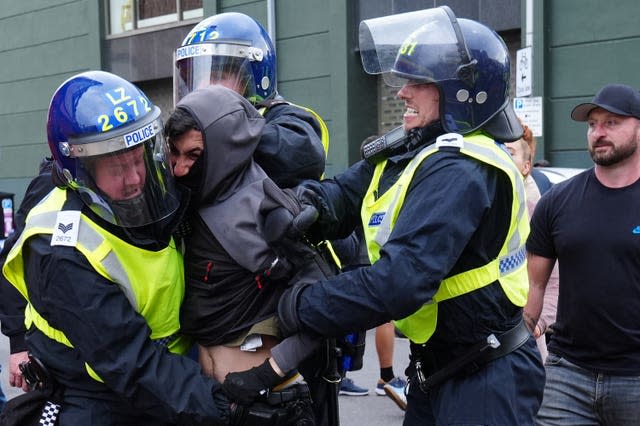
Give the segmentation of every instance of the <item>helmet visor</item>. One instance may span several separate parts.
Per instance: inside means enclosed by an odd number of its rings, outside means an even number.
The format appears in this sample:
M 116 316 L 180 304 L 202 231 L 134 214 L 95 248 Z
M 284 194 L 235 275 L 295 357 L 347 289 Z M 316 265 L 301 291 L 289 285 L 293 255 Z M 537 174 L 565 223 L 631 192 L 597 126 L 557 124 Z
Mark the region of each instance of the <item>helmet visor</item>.
M 70 185 L 79 192 L 85 204 L 100 217 L 109 222 L 122 227 L 130 228 L 148 225 L 166 218 L 176 211 L 179 205 L 179 198 L 169 163 L 168 146 L 163 136 L 161 119 L 157 118 L 152 124 L 134 130 L 122 136 L 123 140 L 136 134 L 140 136 L 136 142 L 129 144 L 127 148 L 108 152 L 102 152 L 96 155 L 77 155 L 78 163 L 77 176 Z M 81 149 L 70 140 L 72 151 L 86 153 L 85 149 Z M 145 135 L 144 129 L 154 129 Z
M 370 74 L 383 74 L 384 82 L 391 86 L 400 87 L 408 81 L 419 83 L 431 83 L 456 78 L 458 67 L 468 62 L 468 56 L 464 42 L 461 38 L 455 17 L 451 11 L 444 8 L 435 8 L 361 21 L 359 29 L 359 46 L 364 70 Z
M 262 60 L 262 50 L 253 48 L 249 46 L 236 44 L 199 44 L 181 47 L 175 53 L 174 86 L 174 100 L 175 104 L 190 92 L 211 85 L 220 84 L 235 91 L 244 97 L 250 99 L 256 96 L 256 88 L 250 62 Z

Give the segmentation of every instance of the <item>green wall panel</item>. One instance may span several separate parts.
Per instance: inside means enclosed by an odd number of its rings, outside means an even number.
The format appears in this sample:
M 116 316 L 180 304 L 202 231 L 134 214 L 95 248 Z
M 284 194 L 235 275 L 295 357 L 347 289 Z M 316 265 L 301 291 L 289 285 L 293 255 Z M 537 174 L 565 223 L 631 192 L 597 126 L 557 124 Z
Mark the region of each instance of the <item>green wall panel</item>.
M 324 6 L 320 6 L 318 0 L 278 0 L 276 3 L 276 17 L 277 37 L 279 40 L 319 33 L 327 33 L 329 24 L 329 8 Z M 306 19 L 301 19 L 301 17 L 306 17 Z
M 64 4 L 58 7 L 51 7 L 30 13 L 7 17 L 0 20 L 0 51 L 23 48 L 89 33 L 88 25 L 91 21 L 87 19 L 87 5 L 86 0 Z
M 20 178 L 0 179 L 0 191 L 14 194 L 14 210 L 19 206 L 23 199 L 24 192 L 32 178 L 31 176 L 27 178 Z M 31 174 L 34 176 L 38 173 L 37 169 Z
M 556 166 L 588 167 L 592 165 L 587 149 L 585 124 L 572 121 L 569 114 L 575 105 L 591 100 L 596 91 L 605 84 L 614 82 L 625 83 L 640 88 L 640 75 L 637 71 L 640 67 L 640 27 L 636 24 L 640 13 L 640 3 L 636 0 L 622 0 L 611 3 L 611 7 L 598 0 L 546 0 L 536 4 L 538 9 L 542 8 L 544 13 L 537 15 L 534 25 L 537 40 L 543 40 L 544 63 L 543 84 L 545 131 L 543 147 L 544 157 Z
M 550 75 L 546 85 L 548 96 L 553 97 L 560 97 L 593 95 L 598 88 L 610 82 L 618 82 L 640 87 L 640 53 L 640 36 L 635 38 L 569 46 L 550 49 L 548 57 L 550 64 Z
M 640 2 L 636 0 L 617 0 L 613 2 L 604 2 L 600 0 L 555 0 L 544 3 L 550 7 L 548 29 L 548 40 L 549 46 L 583 43 L 640 36 L 640 27 L 637 22 L 640 15 Z
M 238 11 L 238 8 L 243 7 L 264 7 L 266 10 L 266 0 L 218 0 L 219 5 L 221 9 L 234 8 L 234 11 Z
M 593 163 L 586 149 L 578 151 L 570 151 L 566 150 L 560 151 L 553 151 L 547 158 L 553 167 L 554 166 L 576 168 L 589 168 L 593 166 Z
M 556 125 L 551 128 L 546 139 L 548 149 L 555 150 L 567 149 L 570 150 L 586 149 L 586 128 L 585 123 L 573 121 L 570 117 L 570 113 L 576 104 L 589 101 L 590 97 L 588 98 L 565 99 L 551 100 L 546 106 L 547 112 L 553 119 Z
M 325 77 L 284 82 L 279 82 L 278 89 L 282 96 L 289 101 L 309 107 L 322 116 L 326 120 L 332 120 L 332 106 L 331 99 L 326 95 L 331 89 L 331 80 L 327 75 Z
M 41 64 L 46 64 L 46 75 L 54 75 L 68 73 L 70 69 L 75 70 L 92 68 L 96 66 L 91 57 L 85 53 L 90 49 L 88 36 L 81 36 L 72 38 L 34 46 L 28 49 L 19 49 L 0 52 L 0 61 L 3 65 L 0 69 L 0 81 L 5 81 L 14 76 L 21 76 L 21 80 L 41 77 L 44 73 Z
M 3 175 L 13 178 L 26 178 L 37 175 L 39 165 L 44 156 L 49 155 L 49 148 L 44 139 L 41 143 L 3 148 L 0 154 L 0 160 L 2 163 L 2 171 Z
M 2 129 L 2 138 L 0 138 L 0 156 L 3 156 L 3 149 L 10 147 L 18 147 L 30 144 L 46 143 L 46 120 L 47 112 L 45 108 L 41 110 L 9 115 L 0 115 L 0 129 Z M 4 166 L 0 172 L 1 175 L 4 171 Z
M 34 1 L 24 2 L 4 1 L 0 3 L 0 98 L 0 131 L 3 137 L 0 143 L 0 190 L 16 193 L 18 203 L 30 179 L 36 175 L 40 161 L 49 152 L 46 140 L 46 115 L 50 99 L 56 88 L 69 77 L 81 71 L 101 68 L 101 39 L 102 21 L 100 17 L 100 2 L 92 0 L 72 1 Z
M 308 78 L 316 78 L 330 75 L 331 71 L 332 59 L 329 46 L 329 35 L 325 33 L 311 35 L 298 37 L 278 42 L 278 76 L 279 81 L 287 81 Z
M 63 5 L 71 3 L 77 3 L 80 1 L 71 2 L 68 0 L 31 0 L 27 1 L 5 0 L 0 0 L 0 19 L 26 13 L 33 12 L 37 12 L 43 9 L 51 8 L 59 5 Z
M 71 73 L 36 78 L 23 81 L 17 81 L 10 84 L 0 84 L 0 99 L 6 100 L 10 98 L 13 102 L 0 101 L 0 115 L 2 115 L 47 109 L 52 95 L 56 88 L 67 78 L 76 72 L 69 72 Z
M 237 12 L 247 14 L 260 22 L 266 30 L 267 28 L 267 4 L 265 0 L 255 1 L 244 1 L 236 0 L 238 1 L 227 0 L 225 1 L 220 1 L 220 8 L 218 13 L 231 12 Z

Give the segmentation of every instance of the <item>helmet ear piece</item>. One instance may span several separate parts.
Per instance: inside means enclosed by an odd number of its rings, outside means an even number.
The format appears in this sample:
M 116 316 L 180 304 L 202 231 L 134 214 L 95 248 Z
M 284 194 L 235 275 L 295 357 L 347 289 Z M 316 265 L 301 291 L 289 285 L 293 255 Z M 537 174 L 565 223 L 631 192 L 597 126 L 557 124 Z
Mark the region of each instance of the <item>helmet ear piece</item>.
M 70 182 L 68 176 L 66 176 L 64 172 L 60 166 L 57 162 L 53 162 L 51 173 L 51 177 L 53 182 L 56 187 L 63 189 L 68 187 Z

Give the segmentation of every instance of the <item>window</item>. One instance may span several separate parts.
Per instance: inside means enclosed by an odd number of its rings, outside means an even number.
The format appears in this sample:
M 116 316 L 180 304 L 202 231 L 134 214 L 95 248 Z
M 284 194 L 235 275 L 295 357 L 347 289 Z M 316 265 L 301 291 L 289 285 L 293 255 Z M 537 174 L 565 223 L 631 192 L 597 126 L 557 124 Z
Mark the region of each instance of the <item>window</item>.
M 158 25 L 176 23 L 182 20 L 198 18 L 203 16 L 202 0 L 109 0 L 109 14 L 109 34 L 114 35 L 138 29 L 150 27 Z

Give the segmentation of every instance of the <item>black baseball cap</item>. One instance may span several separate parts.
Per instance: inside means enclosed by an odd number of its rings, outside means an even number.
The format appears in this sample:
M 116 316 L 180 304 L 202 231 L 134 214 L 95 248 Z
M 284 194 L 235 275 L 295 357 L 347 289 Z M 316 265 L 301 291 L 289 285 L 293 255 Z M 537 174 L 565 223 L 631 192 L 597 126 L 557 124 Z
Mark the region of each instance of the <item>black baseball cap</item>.
M 590 103 L 583 103 L 576 106 L 571 113 L 571 118 L 576 121 L 587 121 L 590 112 L 594 109 L 599 107 L 617 115 L 630 116 L 640 119 L 640 92 L 632 87 L 621 84 L 608 84 L 601 88 Z

